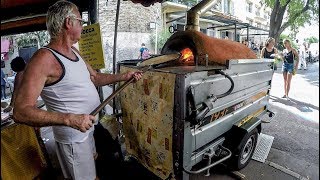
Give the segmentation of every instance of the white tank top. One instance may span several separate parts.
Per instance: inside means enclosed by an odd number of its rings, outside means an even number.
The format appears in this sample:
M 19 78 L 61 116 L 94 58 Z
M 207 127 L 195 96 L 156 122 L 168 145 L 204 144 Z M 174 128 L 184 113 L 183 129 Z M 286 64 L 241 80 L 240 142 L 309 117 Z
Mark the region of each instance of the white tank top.
M 76 60 L 72 60 L 63 55 L 56 51 L 47 47 L 42 47 L 51 51 L 60 64 L 63 70 L 62 76 L 55 82 L 45 86 L 41 92 L 41 96 L 45 103 L 48 111 L 55 112 L 67 113 L 82 114 L 90 114 L 100 103 L 99 95 L 93 83 L 90 78 L 90 74 L 84 61 L 78 53 L 72 50 L 75 54 L 77 58 Z M 56 141 L 67 144 L 75 142 L 83 142 L 87 138 L 89 133 L 94 130 L 94 126 L 90 129 L 84 133 L 80 131 L 70 127 L 66 126 L 53 126 L 53 133 Z

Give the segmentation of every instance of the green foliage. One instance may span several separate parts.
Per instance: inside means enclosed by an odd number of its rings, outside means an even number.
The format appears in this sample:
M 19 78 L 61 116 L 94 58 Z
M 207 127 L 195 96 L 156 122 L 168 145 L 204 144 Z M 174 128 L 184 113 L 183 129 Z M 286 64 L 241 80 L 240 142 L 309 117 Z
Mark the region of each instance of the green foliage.
M 318 43 L 319 41 L 319 39 L 313 36 L 311 37 L 306 38 L 303 40 L 309 44 L 314 43 Z
M 193 6 L 197 4 L 197 3 L 201 1 L 199 0 L 168 0 L 169 2 L 173 2 L 183 4 L 189 6 Z
M 171 33 L 167 30 L 169 29 L 163 29 L 159 32 L 158 33 L 157 42 L 157 46 L 159 49 L 163 47 L 165 43 L 171 35 Z M 152 46 L 155 46 L 156 35 L 155 32 L 154 33 L 150 35 L 151 43 Z
M 20 47 L 24 47 L 37 46 L 38 44 L 38 39 L 39 41 L 40 48 L 41 47 L 47 44 L 48 44 L 49 40 L 49 36 L 47 32 L 48 31 L 36 31 L 34 32 L 30 32 L 22 34 L 17 35 L 16 38 L 17 44 L 20 49 Z
M 281 33 L 278 44 L 276 45 L 278 46 L 276 46 L 279 51 L 283 51 L 285 48 L 283 44 L 283 41 L 286 39 L 290 40 L 291 44 L 292 47 L 296 49 L 298 48 L 298 46 L 296 42 L 294 37 L 288 35 L 282 34 Z
M 264 4 L 272 9 L 272 14 L 275 14 L 275 16 L 270 18 L 270 24 L 273 24 L 275 22 L 282 22 L 281 27 L 277 27 L 274 29 L 276 33 L 274 34 L 269 34 L 276 37 L 280 35 L 288 26 L 293 33 L 292 34 L 294 37 L 297 33 L 297 29 L 302 26 L 306 24 L 316 23 L 319 24 L 319 0 L 267 0 L 263 0 Z M 276 8 L 278 4 L 279 3 L 282 8 Z M 281 13 L 281 11 L 285 10 L 287 12 L 285 13 Z M 279 15 L 281 14 L 286 14 L 283 16 Z M 278 12 L 273 12 L 276 11 Z

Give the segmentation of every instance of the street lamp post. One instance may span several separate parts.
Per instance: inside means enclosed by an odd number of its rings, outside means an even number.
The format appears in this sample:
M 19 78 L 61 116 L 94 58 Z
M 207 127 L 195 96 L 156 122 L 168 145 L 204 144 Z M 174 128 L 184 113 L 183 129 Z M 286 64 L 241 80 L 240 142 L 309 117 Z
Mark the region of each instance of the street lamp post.
M 154 51 L 156 55 L 157 53 L 157 40 L 158 42 L 157 38 L 158 39 L 157 35 L 158 37 L 157 30 L 157 22 L 150 22 L 150 29 L 155 29 L 155 51 Z

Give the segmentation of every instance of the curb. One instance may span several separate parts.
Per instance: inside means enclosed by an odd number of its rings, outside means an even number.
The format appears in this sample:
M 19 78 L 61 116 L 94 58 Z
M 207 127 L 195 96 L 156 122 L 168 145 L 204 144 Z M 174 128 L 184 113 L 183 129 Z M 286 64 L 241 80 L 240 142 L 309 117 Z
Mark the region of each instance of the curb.
M 306 178 L 299 174 L 284 167 L 280 165 L 270 161 L 266 160 L 265 163 L 266 164 L 283 172 L 296 178 L 300 180 L 309 180 L 309 178 Z

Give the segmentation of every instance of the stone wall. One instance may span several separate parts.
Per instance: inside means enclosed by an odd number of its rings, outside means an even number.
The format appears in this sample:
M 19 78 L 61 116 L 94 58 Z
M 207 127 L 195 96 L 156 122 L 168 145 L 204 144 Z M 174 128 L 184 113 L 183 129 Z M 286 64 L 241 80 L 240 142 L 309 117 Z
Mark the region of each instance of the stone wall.
M 118 29 L 117 40 L 117 55 L 116 60 L 118 61 L 132 59 L 137 59 L 139 55 L 139 51 L 141 43 L 145 43 L 147 47 L 151 50 L 151 53 L 154 52 L 154 47 L 151 46 L 150 39 L 151 35 L 156 31 L 149 28 L 149 23 L 154 21 L 161 22 L 161 3 L 156 3 L 152 6 L 148 7 L 144 7 L 140 4 L 135 4 L 130 1 L 121 1 L 120 6 Z M 99 0 L 99 20 L 102 36 L 103 47 L 105 51 L 105 58 L 106 70 L 112 70 L 113 49 L 114 35 L 116 12 L 116 0 L 109 0 L 108 2 L 105 0 Z

